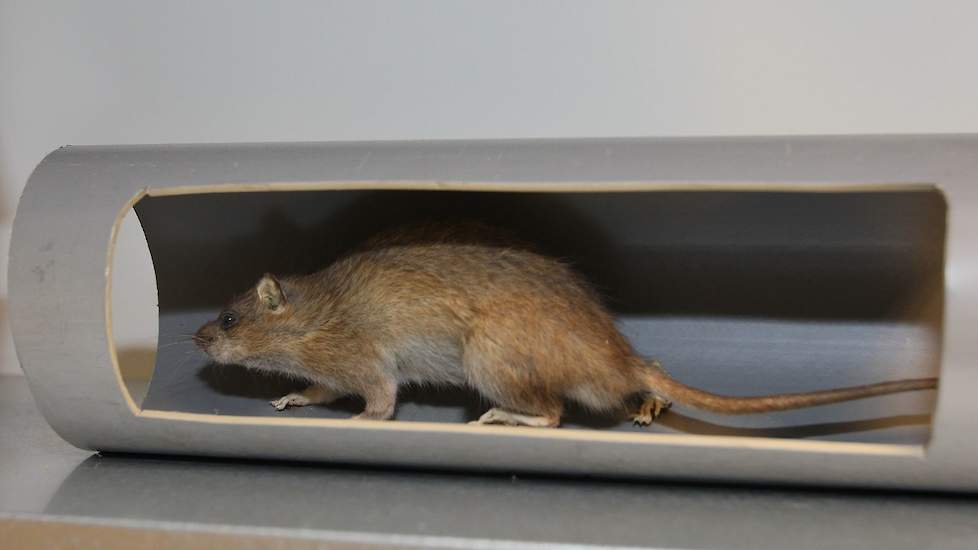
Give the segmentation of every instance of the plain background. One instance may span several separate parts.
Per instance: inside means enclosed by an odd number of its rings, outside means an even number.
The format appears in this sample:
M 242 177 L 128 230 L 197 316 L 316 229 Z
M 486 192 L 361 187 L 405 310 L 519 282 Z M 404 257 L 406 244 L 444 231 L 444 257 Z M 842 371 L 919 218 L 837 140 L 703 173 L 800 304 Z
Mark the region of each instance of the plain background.
M 5 304 L 7 249 L 16 202 L 29 174 L 43 156 L 60 145 L 154 143 L 550 137 L 925 133 L 978 132 L 978 3 L 966 1 L 762 1 L 716 2 L 436 1 L 372 2 L 55 1 L 45 2 L 0 0 L 0 275 L 0 294 Z M 137 233 L 120 242 L 118 278 L 136 281 L 152 272 Z M 19 372 L 5 321 L 0 315 L 0 373 Z M 156 325 L 139 313 L 154 299 L 145 292 L 131 304 L 135 335 Z

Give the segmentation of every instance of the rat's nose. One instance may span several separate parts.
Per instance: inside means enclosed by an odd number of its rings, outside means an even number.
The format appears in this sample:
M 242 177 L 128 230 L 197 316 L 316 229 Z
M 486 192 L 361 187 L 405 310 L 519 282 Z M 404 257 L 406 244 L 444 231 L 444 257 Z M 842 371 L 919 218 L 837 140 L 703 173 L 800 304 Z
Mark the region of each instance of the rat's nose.
M 213 342 L 214 340 L 214 336 L 206 333 L 203 329 L 196 332 L 192 337 L 193 341 L 200 347 L 204 348 L 203 347 Z

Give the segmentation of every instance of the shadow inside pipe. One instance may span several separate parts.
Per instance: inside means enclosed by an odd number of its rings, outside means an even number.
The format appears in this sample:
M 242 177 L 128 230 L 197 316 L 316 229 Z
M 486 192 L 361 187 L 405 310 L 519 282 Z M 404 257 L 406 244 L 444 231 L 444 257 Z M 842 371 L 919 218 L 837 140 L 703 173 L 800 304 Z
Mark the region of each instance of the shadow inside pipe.
M 911 414 L 837 422 L 830 422 L 802 425 L 759 428 L 745 428 L 724 425 L 708 422 L 670 410 L 656 421 L 677 432 L 702 435 L 737 436 L 792 439 L 817 437 L 864 432 L 911 426 L 929 426 L 932 420 L 932 414 Z
M 672 409 L 665 412 L 651 428 L 634 426 L 617 415 L 599 415 L 569 403 L 562 424 L 566 428 L 581 428 L 624 431 L 640 433 L 659 432 L 675 432 L 684 434 L 796 439 L 822 437 L 914 426 L 929 426 L 932 420 L 931 414 L 906 414 L 854 420 L 756 428 L 730 425 L 707 421 Z M 240 366 L 211 364 L 200 369 L 196 375 L 216 393 L 251 399 L 263 403 L 291 392 L 301 391 L 308 383 L 266 373 L 250 371 Z M 398 409 L 414 406 L 461 409 L 465 421 L 477 419 L 490 405 L 473 390 L 449 388 L 425 388 L 406 386 L 398 392 Z M 307 407 L 306 410 L 329 411 L 331 417 L 351 416 L 363 411 L 363 399 L 348 396 L 326 406 Z M 416 420 L 433 420 L 412 418 Z

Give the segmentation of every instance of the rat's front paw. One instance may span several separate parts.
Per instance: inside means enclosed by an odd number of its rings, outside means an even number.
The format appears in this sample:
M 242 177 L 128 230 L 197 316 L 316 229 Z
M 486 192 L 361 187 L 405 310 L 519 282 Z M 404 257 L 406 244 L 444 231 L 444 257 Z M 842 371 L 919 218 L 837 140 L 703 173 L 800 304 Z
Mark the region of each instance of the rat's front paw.
M 276 400 L 270 401 L 270 403 L 276 410 L 281 411 L 291 406 L 304 406 L 310 404 L 310 400 L 301 394 L 297 393 L 291 393 Z

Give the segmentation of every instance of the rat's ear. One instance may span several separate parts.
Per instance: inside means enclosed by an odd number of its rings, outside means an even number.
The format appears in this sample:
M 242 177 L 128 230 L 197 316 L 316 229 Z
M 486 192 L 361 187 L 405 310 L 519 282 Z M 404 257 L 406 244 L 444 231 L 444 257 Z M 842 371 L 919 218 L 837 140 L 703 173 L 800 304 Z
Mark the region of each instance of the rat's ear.
M 259 300 L 263 305 L 275 313 L 281 312 L 287 301 L 285 293 L 278 279 L 272 275 L 266 273 L 259 282 L 257 286 L 257 292 Z

